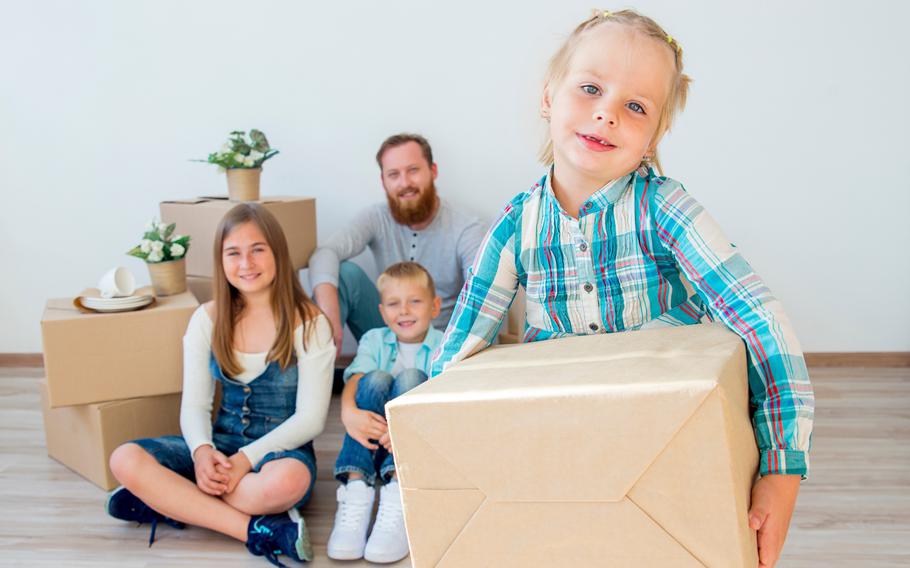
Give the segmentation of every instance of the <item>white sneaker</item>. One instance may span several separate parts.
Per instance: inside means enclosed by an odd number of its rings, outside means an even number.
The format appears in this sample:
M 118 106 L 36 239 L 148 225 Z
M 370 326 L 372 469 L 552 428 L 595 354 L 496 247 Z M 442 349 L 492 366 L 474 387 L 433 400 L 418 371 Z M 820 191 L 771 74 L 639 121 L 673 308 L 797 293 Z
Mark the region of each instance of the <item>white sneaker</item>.
M 365 549 L 364 558 L 368 561 L 378 563 L 389 563 L 398 561 L 406 557 L 409 552 L 407 536 L 405 528 L 399 487 L 397 480 L 393 480 L 382 487 L 380 491 L 380 501 L 376 519 Z
M 362 480 L 353 480 L 344 485 L 340 485 L 337 490 L 337 497 L 338 505 L 334 525 L 327 546 L 327 554 L 330 558 L 338 560 L 351 560 L 363 558 L 367 534 L 376 491 Z

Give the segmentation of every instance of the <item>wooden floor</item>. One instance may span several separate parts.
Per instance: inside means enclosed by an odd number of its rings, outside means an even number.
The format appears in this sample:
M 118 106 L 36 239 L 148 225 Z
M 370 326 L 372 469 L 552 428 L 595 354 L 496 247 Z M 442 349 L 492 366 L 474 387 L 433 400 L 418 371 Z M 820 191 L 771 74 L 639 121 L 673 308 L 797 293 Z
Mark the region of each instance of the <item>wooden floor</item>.
M 910 369 L 822 368 L 811 370 L 818 403 L 810 481 L 804 482 L 780 567 L 834 567 L 910 566 Z M 34 369 L 0 369 L 0 565 L 19 566 L 268 566 L 265 560 L 251 557 L 239 543 L 196 527 L 181 531 L 161 526 L 155 546 L 147 548 L 148 529 L 113 520 L 104 514 L 105 493 L 46 455 L 38 395 L 38 381 L 43 371 Z M 315 497 L 304 513 L 316 544 L 316 566 L 371 566 L 363 562 L 334 562 L 325 557 L 325 543 L 331 529 L 335 506 L 331 468 L 343 436 L 335 397 L 327 431 L 316 441 L 319 473 Z M 409 566 L 407 559 L 395 566 Z

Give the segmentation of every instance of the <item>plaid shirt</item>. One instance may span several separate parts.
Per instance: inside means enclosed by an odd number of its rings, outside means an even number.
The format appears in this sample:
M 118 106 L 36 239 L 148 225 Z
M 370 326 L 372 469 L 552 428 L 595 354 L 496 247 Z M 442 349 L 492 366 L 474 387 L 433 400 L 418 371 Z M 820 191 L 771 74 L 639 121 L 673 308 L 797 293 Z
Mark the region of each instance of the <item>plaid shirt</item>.
M 525 342 L 575 335 L 627 331 L 667 325 L 685 325 L 718 319 L 744 340 L 747 350 L 753 424 L 760 453 L 760 474 L 806 474 L 814 410 L 814 397 L 802 353 L 788 319 L 779 302 L 705 210 L 676 180 L 657 176 L 650 170 L 633 172 L 602 187 L 583 204 L 576 219 L 566 213 L 556 199 L 547 174 L 534 187 L 514 198 L 484 238 L 432 366 L 434 377 L 450 365 L 491 345 L 520 285 L 527 290 Z

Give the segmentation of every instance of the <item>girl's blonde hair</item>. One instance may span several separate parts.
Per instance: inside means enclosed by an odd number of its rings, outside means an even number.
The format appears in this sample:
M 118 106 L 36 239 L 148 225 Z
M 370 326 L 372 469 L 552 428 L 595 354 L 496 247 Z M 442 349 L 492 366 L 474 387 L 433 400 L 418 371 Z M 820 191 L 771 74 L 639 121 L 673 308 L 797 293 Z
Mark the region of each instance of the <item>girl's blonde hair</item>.
M 674 54 L 675 62 L 675 72 L 666 101 L 660 115 L 654 139 L 658 139 L 669 130 L 677 113 L 684 109 L 689 85 L 691 81 L 690 77 L 683 73 L 683 52 L 678 42 L 653 20 L 632 10 L 624 10 L 617 12 L 595 10 L 592 16 L 577 26 L 550 60 L 545 78 L 545 90 L 563 80 L 568 71 L 570 61 L 584 34 L 590 30 L 607 23 L 614 23 L 628 26 L 641 33 L 665 43 Z M 546 166 L 553 163 L 553 144 L 548 131 L 538 157 Z M 661 174 L 663 173 L 655 147 L 651 160 Z
M 302 289 L 292 264 L 286 238 L 276 218 L 267 210 L 257 203 L 243 203 L 231 209 L 221 221 L 216 231 L 213 250 L 215 267 L 213 280 L 214 302 L 216 315 L 212 334 L 212 351 L 217 362 L 226 375 L 234 377 L 244 371 L 235 356 L 233 346 L 234 330 L 244 308 L 244 301 L 241 292 L 227 281 L 223 266 L 223 244 L 226 237 L 238 226 L 250 222 L 259 228 L 274 256 L 276 272 L 271 287 L 271 306 L 276 326 L 276 339 L 267 356 L 267 361 L 277 361 L 283 370 L 294 362 L 294 333 L 298 316 L 304 327 L 304 347 L 307 337 L 314 327 L 311 322 L 322 312 Z

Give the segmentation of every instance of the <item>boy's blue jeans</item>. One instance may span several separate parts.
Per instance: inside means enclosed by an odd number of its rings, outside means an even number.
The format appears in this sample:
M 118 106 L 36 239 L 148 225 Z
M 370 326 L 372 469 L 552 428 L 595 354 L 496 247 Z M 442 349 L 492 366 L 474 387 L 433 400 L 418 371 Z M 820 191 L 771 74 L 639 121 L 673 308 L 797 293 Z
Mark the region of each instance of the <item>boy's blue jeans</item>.
M 386 403 L 427 380 L 427 375 L 418 369 L 407 369 L 394 378 L 390 373 L 378 370 L 370 372 L 361 377 L 357 385 L 356 404 L 359 409 L 371 411 L 385 418 L 384 407 Z M 339 481 L 346 483 L 350 472 L 360 473 L 369 486 L 375 485 L 377 474 L 386 482 L 390 480 L 395 467 L 392 455 L 381 446 L 376 450 L 370 450 L 352 438 L 349 434 L 345 434 L 343 444 L 335 465 L 334 474 Z

